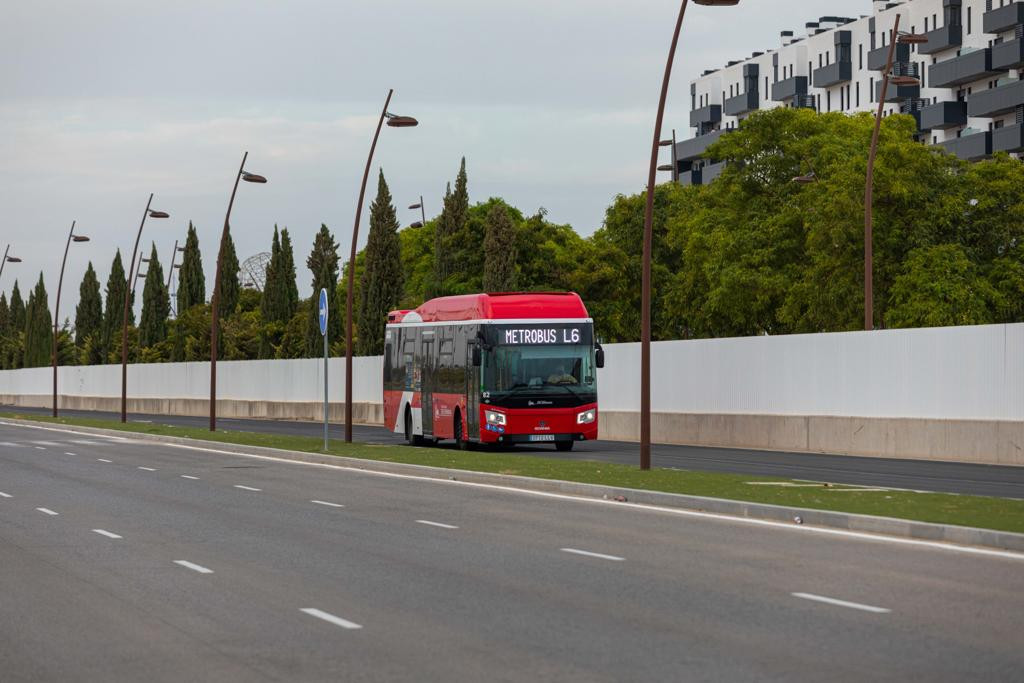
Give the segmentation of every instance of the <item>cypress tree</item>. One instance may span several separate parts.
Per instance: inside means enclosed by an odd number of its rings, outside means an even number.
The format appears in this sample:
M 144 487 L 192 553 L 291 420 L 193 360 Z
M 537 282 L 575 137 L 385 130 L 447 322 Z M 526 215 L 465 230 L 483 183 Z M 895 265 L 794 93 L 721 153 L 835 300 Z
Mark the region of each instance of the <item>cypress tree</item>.
M 205 303 L 206 299 L 205 280 L 202 264 L 202 259 L 196 229 L 190 221 L 180 269 L 177 296 L 177 312 L 179 316 L 193 306 Z
M 143 290 L 143 305 L 140 319 L 139 334 L 139 341 L 140 347 L 151 347 L 167 339 L 167 324 L 170 311 L 169 296 L 155 245 L 153 243 Z
M 517 254 L 516 247 L 517 235 L 516 226 L 504 203 L 496 202 L 486 216 L 486 235 L 484 243 L 484 252 L 485 258 L 483 280 L 483 290 L 490 292 L 505 292 L 514 290 L 516 285 L 516 264 Z
M 42 274 L 41 272 L 39 281 L 30 295 L 29 302 L 26 311 L 26 319 L 23 367 L 41 367 L 51 364 L 53 323 L 48 307 L 48 298 Z
M 19 286 L 17 281 L 15 281 L 10 302 L 10 333 L 14 337 L 24 332 L 26 325 L 26 308 L 20 292 Z
M 5 291 L 0 293 L 0 338 L 6 337 L 10 335 L 10 310 Z
M 401 256 L 401 244 L 398 232 L 400 226 L 390 192 L 382 171 L 379 176 L 378 193 L 370 209 L 368 240 L 364 252 L 364 261 L 357 315 L 358 333 L 356 340 L 356 352 L 360 355 L 378 355 L 383 353 L 385 327 L 388 312 L 397 307 L 404 290 L 404 272 Z
M 321 288 L 326 288 L 329 308 L 328 329 L 329 341 L 333 343 L 342 339 L 342 313 L 337 303 L 335 292 L 338 281 L 338 246 L 326 225 L 322 225 L 315 238 L 313 248 L 306 262 L 313 275 L 311 304 L 309 308 L 306 340 L 307 356 L 316 357 L 322 354 L 322 339 L 319 328 L 319 316 L 318 303 Z
M 455 257 L 456 249 L 455 236 L 462 231 L 467 219 L 469 206 L 468 187 L 465 158 L 463 156 L 457 177 L 454 192 L 448 187 L 444 198 L 442 211 L 437 221 L 434 244 L 434 264 L 432 296 L 448 294 L 448 280 L 454 274 L 456 262 Z
M 90 260 L 80 287 L 80 296 L 75 315 L 75 345 L 80 349 L 84 347 L 88 338 L 92 336 L 94 344 L 98 341 L 103 323 L 103 306 L 98 279 L 92 264 Z
M 237 308 L 240 294 L 239 272 L 240 266 L 234 244 L 229 229 L 225 236 L 219 287 L 219 314 L 221 318 L 225 319 L 233 315 Z
M 281 230 L 281 247 L 280 268 L 277 274 L 279 281 L 283 282 L 283 290 L 286 294 L 283 300 L 283 306 L 280 321 L 287 322 L 298 312 L 299 300 L 294 254 L 292 243 L 288 229 L 286 228 Z
M 120 348 L 120 339 L 123 321 L 123 313 L 127 282 L 120 251 L 117 249 L 111 268 L 105 288 L 105 308 L 102 333 L 102 348 L 104 357 L 110 362 L 110 356 L 115 350 Z M 134 296 L 130 295 L 128 325 L 134 325 L 135 321 L 133 308 L 134 304 Z
M 271 249 L 271 257 L 265 271 L 265 284 L 261 304 L 261 316 L 264 322 L 273 322 L 278 320 L 283 308 L 283 300 L 286 295 L 279 279 L 281 252 L 280 237 L 278 227 L 275 223 Z

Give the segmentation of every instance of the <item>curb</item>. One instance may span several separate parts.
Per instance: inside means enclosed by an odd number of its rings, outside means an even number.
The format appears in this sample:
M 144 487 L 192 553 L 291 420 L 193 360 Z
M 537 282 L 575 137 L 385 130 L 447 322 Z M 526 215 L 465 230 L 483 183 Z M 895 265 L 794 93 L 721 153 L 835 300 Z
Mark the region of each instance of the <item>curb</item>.
M 308 463 L 338 466 L 365 471 L 506 487 L 545 493 L 554 493 L 592 499 L 609 500 L 624 498 L 630 503 L 718 514 L 742 518 L 789 523 L 799 516 L 805 525 L 917 540 L 1024 552 L 1024 534 L 953 525 L 922 522 L 894 518 L 747 502 L 715 498 L 538 478 L 370 460 L 188 438 L 10 418 L 2 418 L 6 423 L 161 443 L 202 448 L 242 455 L 257 455 Z

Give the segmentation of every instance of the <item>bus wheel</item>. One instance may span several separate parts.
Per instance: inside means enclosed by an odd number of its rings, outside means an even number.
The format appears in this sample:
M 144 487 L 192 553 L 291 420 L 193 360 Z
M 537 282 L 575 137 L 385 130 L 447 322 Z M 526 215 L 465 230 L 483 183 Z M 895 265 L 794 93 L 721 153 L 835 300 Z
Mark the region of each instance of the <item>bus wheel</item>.
M 561 452 L 567 452 L 572 450 L 575 442 L 571 441 L 556 441 L 555 444 L 556 449 Z
M 413 434 L 413 426 L 411 410 L 407 407 L 405 414 L 404 428 L 405 430 L 405 438 L 408 445 L 413 446 L 419 446 L 423 445 L 423 437 Z
M 470 443 L 464 438 L 462 421 L 460 412 L 456 411 L 454 415 L 454 437 L 456 448 L 463 451 L 470 450 Z

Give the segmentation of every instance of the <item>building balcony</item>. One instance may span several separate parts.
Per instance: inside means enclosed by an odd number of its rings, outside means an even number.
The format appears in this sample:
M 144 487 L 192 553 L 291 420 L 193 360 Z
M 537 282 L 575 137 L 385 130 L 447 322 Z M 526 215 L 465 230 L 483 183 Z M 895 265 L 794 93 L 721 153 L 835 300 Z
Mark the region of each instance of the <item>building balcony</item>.
M 947 129 L 967 125 L 967 103 L 962 101 L 948 101 L 929 105 L 921 109 L 921 116 L 919 124 L 919 130 Z
M 795 108 L 805 108 L 815 110 L 817 109 L 816 101 L 814 95 L 798 95 L 794 97 L 792 105 Z
M 918 53 L 923 54 L 932 54 L 962 46 L 962 25 L 948 25 L 943 27 L 929 32 L 925 34 L 929 42 L 918 45 Z
M 808 86 L 808 78 L 805 76 L 796 76 L 778 82 L 772 85 L 771 94 L 771 99 L 776 102 L 783 102 L 791 99 L 798 95 L 803 95 L 807 94 Z
M 728 130 L 719 130 L 711 133 L 699 136 L 676 143 L 675 158 L 679 161 L 690 161 L 702 158 L 703 154 L 710 145 L 717 141 L 725 134 L 729 132 Z
M 702 181 L 702 169 L 700 168 L 685 171 L 680 173 L 679 178 L 679 183 L 684 186 L 699 185 L 703 184 Z
M 852 80 L 852 62 L 835 62 L 814 70 L 812 76 L 813 86 L 819 88 L 829 87 Z
M 699 128 L 703 124 L 712 124 L 719 123 L 722 118 L 722 109 L 721 105 L 710 105 L 691 111 L 690 116 L 690 127 Z
M 1019 124 L 995 129 L 992 133 L 992 152 L 1002 151 L 1010 153 L 1024 151 L 1024 126 Z
M 962 159 L 970 161 L 982 159 L 992 155 L 992 135 L 987 131 L 983 131 L 953 139 L 939 144 L 942 148 Z
M 702 168 L 702 180 L 704 184 L 709 184 L 718 177 L 719 177 L 726 166 L 726 162 L 719 162 L 715 163 L 707 164 Z
M 1006 71 L 1019 68 L 1024 66 L 1024 40 L 1018 39 L 994 45 L 991 49 L 991 65 L 994 70 L 1002 71 Z
M 752 90 L 729 98 L 725 100 L 724 113 L 729 116 L 736 116 L 748 113 L 758 109 L 760 100 L 758 90 Z
M 1024 105 L 1024 80 L 1012 80 L 995 88 L 975 93 L 968 98 L 968 117 L 994 117 L 1003 115 L 1014 111 L 1017 106 Z
M 869 70 L 874 71 L 884 71 L 887 64 L 890 46 L 887 45 L 873 50 L 869 51 L 867 55 L 867 65 Z M 910 62 L 910 45 L 906 44 L 897 44 L 894 55 L 893 63 Z
M 992 49 L 985 48 L 970 52 L 964 53 L 957 57 L 937 63 L 929 67 L 929 76 L 928 83 L 930 87 L 941 88 L 949 88 L 987 78 L 1002 71 L 993 69 L 992 60 Z
M 886 91 L 886 103 L 893 103 L 899 102 L 905 99 L 916 99 L 920 97 L 920 86 L 896 86 L 889 82 Z M 873 101 L 877 102 L 881 99 L 882 85 L 882 81 L 875 82 L 875 91 Z
M 1020 2 L 1014 2 L 1014 3 L 988 11 L 983 14 L 983 31 L 986 33 L 1000 33 L 1011 30 L 1017 25 L 1024 24 L 1024 3 Z

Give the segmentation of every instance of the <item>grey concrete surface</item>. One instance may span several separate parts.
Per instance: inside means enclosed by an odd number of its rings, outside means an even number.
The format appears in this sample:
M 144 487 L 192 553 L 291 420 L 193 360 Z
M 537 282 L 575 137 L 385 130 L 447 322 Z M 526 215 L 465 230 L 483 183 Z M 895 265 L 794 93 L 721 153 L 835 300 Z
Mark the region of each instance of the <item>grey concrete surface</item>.
M 779 528 L 453 485 L 449 483 L 250 459 L 148 443 L 17 427 L 0 427 L 0 493 L 0 578 L 0 667 L 4 680 L 219 680 L 513 681 L 524 680 L 1014 680 L 1024 664 L 1024 641 L 1018 618 L 1024 606 L 1024 561 Z M 315 608 L 362 626 L 352 631 L 299 611 Z M 179 559 L 213 570 L 205 575 L 174 563 Z M 116 533 L 121 539 L 100 536 L 94 528 Z M 566 548 L 618 558 L 572 554 Z M 796 594 L 854 603 L 820 602 Z
M 852 484 L 1024 499 L 1024 467 L 807 453 L 655 444 L 652 451 L 653 464 L 657 467 L 723 472 Z M 571 453 L 559 453 L 549 446 L 517 447 L 517 451 L 542 453 L 546 456 L 633 464 L 639 461 L 637 444 L 609 441 L 578 443 Z M 322 434 L 322 424 L 287 420 L 262 420 L 228 418 L 217 420 L 221 429 L 295 435 L 318 436 Z M 403 443 L 400 436 L 380 427 L 353 425 L 354 439 L 371 443 Z M 130 420 L 204 428 L 209 420 L 199 417 L 131 414 Z M 119 414 L 68 410 L 63 415 L 104 419 L 119 419 Z M 27 414 L 50 414 L 46 409 L 0 406 L 0 409 Z M 343 425 L 332 424 L 331 428 L 334 438 L 343 437 Z

